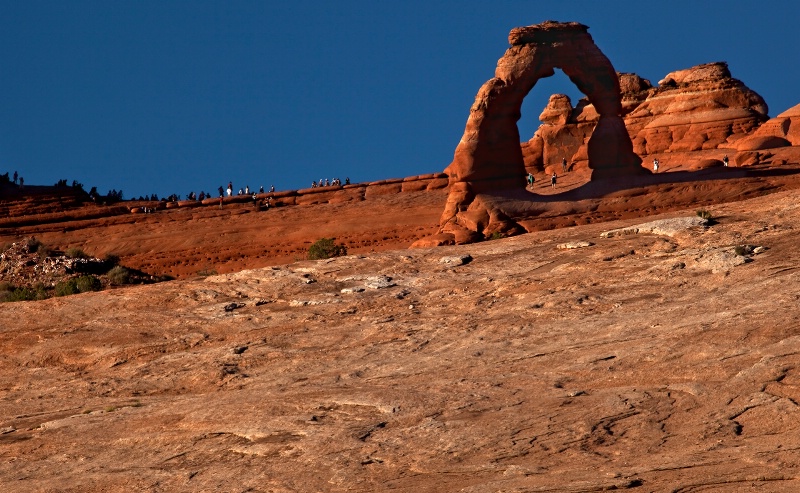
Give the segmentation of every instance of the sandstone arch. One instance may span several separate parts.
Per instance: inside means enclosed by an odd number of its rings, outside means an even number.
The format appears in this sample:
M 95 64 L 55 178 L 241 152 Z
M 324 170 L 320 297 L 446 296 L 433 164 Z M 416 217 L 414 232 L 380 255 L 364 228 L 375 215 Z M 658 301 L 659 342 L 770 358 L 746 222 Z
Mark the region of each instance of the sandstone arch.
M 453 161 L 447 168 L 450 190 L 446 207 L 440 221 L 440 232 L 459 243 L 474 240 L 497 231 L 508 232 L 522 231 L 506 209 L 489 195 L 503 195 L 502 203 L 508 204 L 509 200 L 530 200 L 524 189 L 524 167 L 517 122 L 520 118 L 522 101 L 540 78 L 553 76 L 555 67 L 561 69 L 595 107 L 600 117 L 588 143 L 589 166 L 592 171 L 592 179 L 648 173 L 641 165 L 641 159 L 635 154 L 623 121 L 619 79 L 610 61 L 593 42 L 586 26 L 576 22 L 566 23 L 548 21 L 541 24 L 513 29 L 509 35 L 510 47 L 498 62 L 495 75 L 481 87 L 470 110 L 464 134 L 455 151 Z

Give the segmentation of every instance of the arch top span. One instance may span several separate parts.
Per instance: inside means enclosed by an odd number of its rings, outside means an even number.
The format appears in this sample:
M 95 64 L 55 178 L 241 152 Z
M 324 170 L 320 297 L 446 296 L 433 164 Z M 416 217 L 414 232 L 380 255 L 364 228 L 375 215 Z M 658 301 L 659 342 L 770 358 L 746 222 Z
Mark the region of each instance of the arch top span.
M 468 230 L 479 236 L 514 228 L 512 222 L 499 210 L 487 210 L 487 201 L 479 198 L 479 194 L 503 191 L 524 191 L 525 173 L 519 131 L 516 124 L 520 117 L 523 100 L 540 78 L 552 76 L 555 68 L 561 69 L 595 107 L 600 117 L 588 144 L 588 165 L 592 172 L 592 179 L 648 173 L 641 165 L 641 159 L 636 155 L 622 119 L 621 97 L 618 76 L 610 61 L 595 44 L 585 25 L 575 22 L 546 21 L 540 24 L 512 29 L 508 38 L 510 46 L 498 61 L 494 76 L 480 88 L 472 105 L 463 136 L 456 148 L 453 160 L 445 171 L 449 175 L 450 189 L 447 205 L 440 221 L 440 232 L 446 232 L 450 229 Z
M 511 46 L 535 43 L 552 43 L 561 41 L 582 33 L 588 34 L 588 26 L 577 22 L 568 22 L 564 23 L 555 21 L 545 21 L 542 23 L 535 25 L 514 28 L 510 31 L 508 40 Z

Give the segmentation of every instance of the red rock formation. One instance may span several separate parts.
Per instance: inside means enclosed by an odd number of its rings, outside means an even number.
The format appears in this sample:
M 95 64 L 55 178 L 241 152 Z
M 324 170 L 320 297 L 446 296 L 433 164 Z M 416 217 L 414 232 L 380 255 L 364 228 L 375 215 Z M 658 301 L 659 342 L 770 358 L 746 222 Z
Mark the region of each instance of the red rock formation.
M 651 90 L 646 100 L 625 117 L 625 121 L 634 143 L 634 149 L 640 155 L 665 152 L 688 151 L 726 147 L 756 128 L 767 119 L 767 105 L 761 96 L 748 88 L 739 80 L 732 78 L 725 61 L 696 66 L 667 74 L 656 89 Z
M 766 122 L 762 125 L 750 136 L 737 142 L 737 149 L 741 151 L 756 150 L 779 147 L 790 145 L 795 146 L 800 146 L 800 103 Z
M 525 169 L 517 125 L 522 101 L 540 78 L 552 76 L 555 68 L 560 68 L 589 99 L 600 116 L 593 134 L 586 146 L 593 177 L 610 177 L 643 172 L 639 158 L 635 155 L 622 119 L 622 108 L 618 78 L 610 62 L 594 43 L 584 24 L 549 22 L 513 29 L 509 35 L 510 47 L 498 62 L 495 75 L 481 87 L 471 108 L 464 134 L 446 171 L 450 178 L 450 195 L 440 223 L 443 232 L 454 234 L 457 242 L 466 241 L 497 231 L 510 231 L 516 226 L 490 198 L 478 196 L 483 193 L 499 193 L 523 190 Z M 553 104 L 553 118 L 563 120 L 568 101 L 561 98 Z
M 760 96 L 732 77 L 724 61 L 702 65 L 670 73 L 654 88 L 649 81 L 631 73 L 618 73 L 622 99 L 622 108 L 625 124 L 638 155 L 685 151 L 694 151 L 724 147 L 747 151 L 765 149 L 789 144 L 787 138 L 791 121 L 791 115 L 781 115 L 772 121 L 770 129 L 762 127 L 752 136 L 746 136 L 766 119 L 767 105 Z M 582 162 L 588 159 L 586 142 L 600 116 L 589 101 L 582 98 L 565 122 L 553 117 L 557 109 L 565 114 L 563 95 L 554 95 L 540 117 L 542 124 L 531 139 L 522 145 L 525 167 L 530 171 L 543 171 L 547 166 L 559 163 L 563 157 L 570 161 Z M 797 137 L 800 142 L 800 124 L 795 124 Z

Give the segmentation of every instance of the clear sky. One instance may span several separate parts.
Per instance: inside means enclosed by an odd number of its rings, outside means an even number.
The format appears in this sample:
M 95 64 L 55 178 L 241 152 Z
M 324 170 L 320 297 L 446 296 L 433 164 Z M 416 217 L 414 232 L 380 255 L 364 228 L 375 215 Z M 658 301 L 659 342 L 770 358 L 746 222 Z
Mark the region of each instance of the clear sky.
M 490 77 L 506 48 L 509 29 L 549 20 L 582 22 L 618 71 L 637 73 L 655 83 L 669 72 L 707 62 L 728 61 L 732 75 L 766 98 L 772 117 L 800 102 L 800 37 L 797 33 L 800 5 L 797 0 L 662 1 L 466 0 L 376 0 L 208 1 L 204 0 L 68 1 L 0 0 L 0 173 L 18 171 L 29 184 L 53 184 L 61 178 L 105 191 L 121 188 L 126 196 L 212 191 L 232 180 L 235 188 L 275 185 L 277 190 L 307 187 L 313 179 L 340 177 L 360 182 L 442 171 L 451 161 L 477 90 Z M 540 82 L 526 99 L 519 128 L 526 141 L 538 126 L 537 118 L 551 93 L 564 92 L 576 102 L 580 94 L 561 72 Z

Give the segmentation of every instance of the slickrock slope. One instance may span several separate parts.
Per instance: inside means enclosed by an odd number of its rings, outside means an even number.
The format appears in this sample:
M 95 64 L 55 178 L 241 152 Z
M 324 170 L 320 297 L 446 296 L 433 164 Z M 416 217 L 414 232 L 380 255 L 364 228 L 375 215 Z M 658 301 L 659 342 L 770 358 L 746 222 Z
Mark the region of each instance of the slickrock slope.
M 708 207 L 717 223 L 698 225 L 694 209 L 655 217 L 587 225 L 462 246 L 389 252 L 288 265 L 210 277 L 0 306 L 0 481 L 4 491 L 122 492 L 127 491 L 427 491 L 631 491 L 714 492 L 749 491 L 793 492 L 800 490 L 800 307 L 800 250 L 796 236 L 800 226 L 796 192 Z
M 366 187 L 374 193 L 358 200 L 329 203 L 335 193 L 352 190 L 329 190 L 292 196 L 291 200 L 300 200 L 303 205 L 283 205 L 266 210 L 255 210 L 250 202 L 226 202 L 222 210 L 216 205 L 171 208 L 150 214 L 131 214 L 127 208 L 120 205 L 104 208 L 90 204 L 82 209 L 71 209 L 59 214 L 19 216 L 8 219 L 20 225 L 0 228 L 0 246 L 32 235 L 49 246 L 62 249 L 77 247 L 96 257 L 112 254 L 120 256 L 123 265 L 156 275 L 168 275 L 181 278 L 214 271 L 224 273 L 250 268 L 281 264 L 304 258 L 311 243 L 323 237 L 333 237 L 354 253 L 406 247 L 419 238 L 435 233 L 446 195 L 444 190 L 400 191 L 410 181 Z M 104 209 L 122 209 L 122 213 L 113 211 L 104 213 Z

